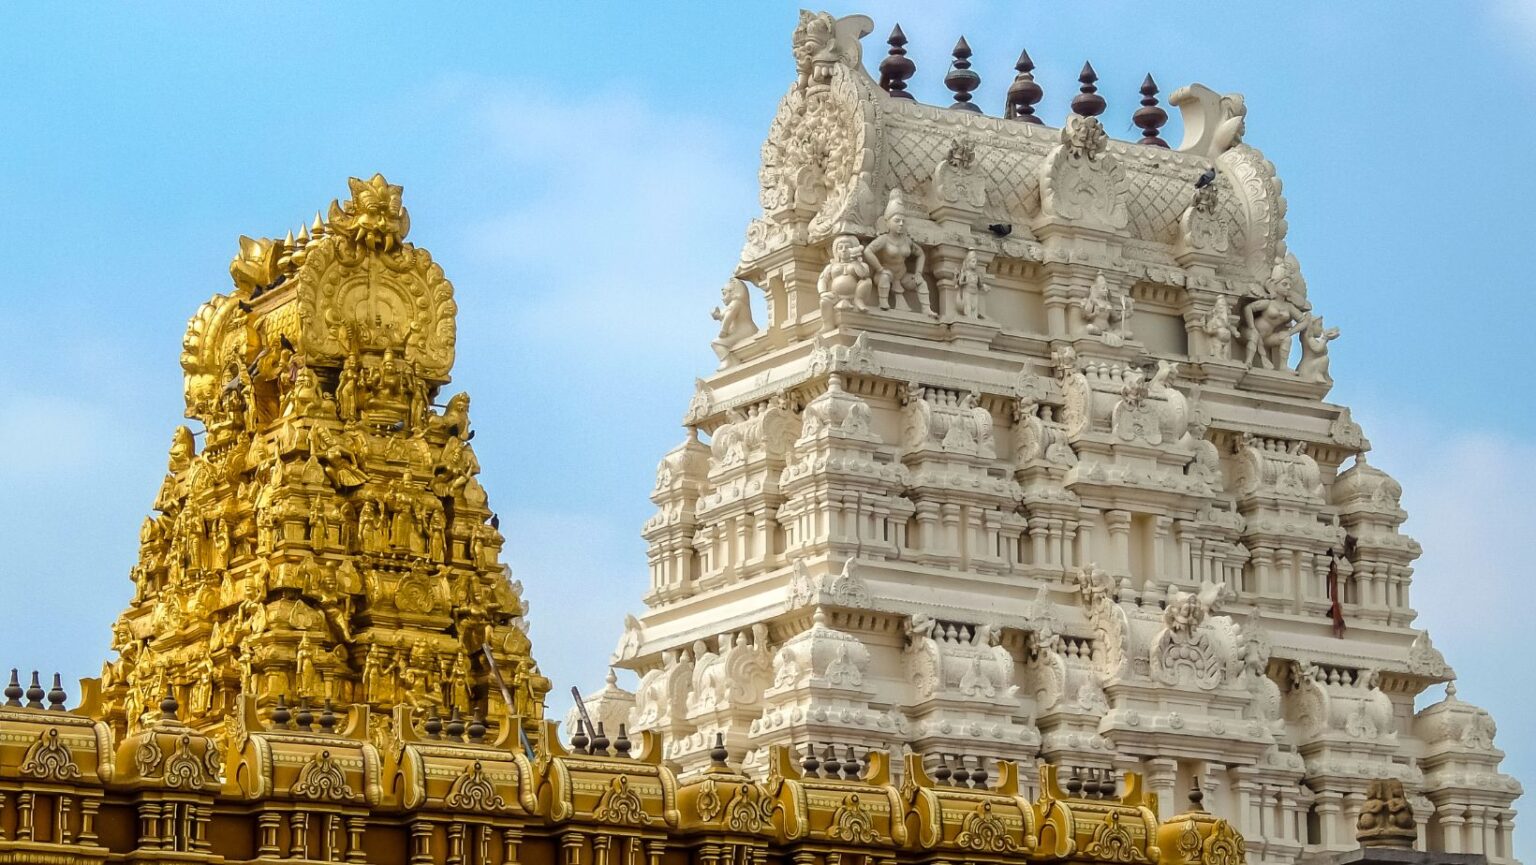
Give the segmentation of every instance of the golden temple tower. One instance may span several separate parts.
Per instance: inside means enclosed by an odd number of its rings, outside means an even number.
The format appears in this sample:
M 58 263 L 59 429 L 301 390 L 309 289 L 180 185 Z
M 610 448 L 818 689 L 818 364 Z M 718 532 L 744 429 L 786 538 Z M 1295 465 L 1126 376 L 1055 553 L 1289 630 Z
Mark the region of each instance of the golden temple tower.
M 207 301 L 191 319 L 183 343 L 186 414 L 203 432 L 180 426 L 172 437 L 168 473 L 142 529 L 133 600 L 114 625 L 116 659 L 105 665 L 99 685 L 99 716 L 121 736 L 152 722 L 165 695 L 177 699 L 185 723 L 217 734 L 243 694 L 264 707 L 366 704 L 370 738 L 388 738 L 390 712 L 402 704 L 428 716 L 501 719 L 509 712 L 499 686 L 504 682 L 527 732 L 537 732 L 549 683 L 539 674 L 523 629 L 526 607 L 499 556 L 504 541 L 477 475 L 466 393 L 437 404 L 454 362 L 456 310 L 452 286 L 427 251 L 405 241 L 410 222 L 398 187 L 379 176 L 349 181 L 352 198 L 282 240 L 242 238 L 230 269 L 234 288 Z

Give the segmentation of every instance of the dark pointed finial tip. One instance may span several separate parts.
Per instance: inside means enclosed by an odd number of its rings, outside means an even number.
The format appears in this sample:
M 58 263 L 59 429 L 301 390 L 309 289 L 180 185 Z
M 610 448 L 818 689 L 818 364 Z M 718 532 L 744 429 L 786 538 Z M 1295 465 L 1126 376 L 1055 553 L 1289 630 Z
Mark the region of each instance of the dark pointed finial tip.
M 1023 73 L 1031 72 L 1035 67 L 1033 62 L 1026 49 L 1022 49 L 1015 67 L 1017 71 Z
M 967 57 L 971 55 L 971 48 L 963 35 L 959 37 L 953 52 L 955 56 Z
M 896 23 L 893 28 L 887 40 L 888 44 L 897 45 L 904 45 L 908 41 L 899 23 Z
M 1096 81 L 1098 77 L 1090 62 L 1086 61 L 1080 73 L 1079 80 L 1085 82 L 1089 82 Z
M 1145 77 L 1142 86 L 1142 91 L 1145 92 L 1149 91 L 1153 93 L 1157 93 L 1157 86 L 1155 81 L 1149 72 Z

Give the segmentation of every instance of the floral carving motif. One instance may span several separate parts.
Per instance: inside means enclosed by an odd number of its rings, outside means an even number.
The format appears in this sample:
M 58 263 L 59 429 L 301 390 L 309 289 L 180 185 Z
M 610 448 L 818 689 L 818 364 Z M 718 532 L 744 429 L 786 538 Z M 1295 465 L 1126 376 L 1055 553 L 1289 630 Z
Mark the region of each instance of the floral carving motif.
M 1018 845 L 1001 819 L 993 811 L 993 803 L 984 801 L 978 805 L 975 811 L 965 816 L 961 824 L 961 829 L 955 840 L 959 846 L 974 850 L 988 852 L 1013 852 L 1018 850 Z
M 292 789 L 293 795 L 314 800 L 332 800 L 339 801 L 354 798 L 356 794 L 347 783 L 344 772 L 328 750 L 323 750 L 312 759 L 301 772 L 297 782 Z
M 875 830 L 872 817 L 862 804 L 859 795 L 855 793 L 847 795 L 832 816 L 832 824 L 828 831 L 828 836 L 833 839 L 845 841 L 856 844 L 873 844 L 881 841 L 879 833 Z
M 169 788 L 196 790 L 202 787 L 208 777 L 207 766 L 191 749 L 191 734 L 183 734 L 178 741 L 175 751 L 164 764 L 164 782 Z M 212 742 L 204 742 L 211 747 Z
M 729 829 L 736 832 L 757 833 L 767 826 L 772 816 L 773 802 L 756 784 L 744 783 L 739 786 L 737 794 L 732 800 L 727 812 L 727 824 Z
M 696 806 L 701 820 L 707 822 L 712 822 L 720 816 L 724 809 L 724 802 L 719 794 L 714 778 L 707 778 L 703 784 L 699 793 Z
M 644 809 L 643 804 L 638 794 L 630 785 L 628 775 L 619 775 L 613 779 L 594 811 L 593 818 L 601 822 L 636 825 L 649 825 L 653 819 Z
M 484 772 L 482 763 L 477 761 L 465 768 L 463 773 L 453 782 L 445 799 L 446 804 L 451 808 L 474 811 L 499 811 L 508 808 L 505 799 L 496 793 L 494 785 Z
M 157 743 L 155 736 L 151 735 L 146 737 L 135 750 L 134 758 L 137 771 L 141 777 L 149 778 L 158 776 L 161 763 L 164 758 L 164 753 Z
M 1143 863 L 1149 860 L 1137 845 L 1128 828 L 1122 825 L 1119 812 L 1110 812 L 1095 832 L 1090 843 L 1083 851 L 1086 856 L 1103 861 L 1125 863 Z
M 60 738 L 57 728 L 49 728 L 30 746 L 24 756 L 20 769 L 21 774 L 43 780 L 66 781 L 81 777 L 81 771 L 73 758 L 71 751 Z

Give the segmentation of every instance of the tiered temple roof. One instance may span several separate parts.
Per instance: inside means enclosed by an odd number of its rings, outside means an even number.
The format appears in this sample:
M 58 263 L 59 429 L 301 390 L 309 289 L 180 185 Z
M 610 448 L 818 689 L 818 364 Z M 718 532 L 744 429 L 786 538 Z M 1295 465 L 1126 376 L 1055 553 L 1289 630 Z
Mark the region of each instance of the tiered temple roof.
M 762 773 L 768 747 L 817 740 L 916 750 L 953 763 L 993 757 L 1143 772 L 1165 808 L 1196 778 L 1210 808 L 1235 820 L 1257 859 L 1285 863 L 1354 847 L 1354 825 L 1374 784 L 1389 778 L 1415 806 L 1419 847 L 1510 860 L 1516 781 L 1500 772 L 1491 736 L 1469 735 L 1448 748 L 1444 718 L 1472 718 L 1452 699 L 1415 714 L 1414 697 L 1455 675 L 1415 621 L 1408 591 L 1419 546 L 1402 532 L 1401 487 L 1364 458 L 1370 444 L 1346 407 L 1328 402 L 1334 338 L 1286 243 L 1286 203 L 1273 165 L 1247 141 L 1245 99 L 1191 83 L 1168 97 L 1183 114 L 1184 141 L 1168 145 L 1155 81 L 1113 89 L 1134 99 L 1135 140 L 1112 140 L 1100 119 L 1114 100 L 1089 63 L 1059 127 L 1050 126 L 1028 52 L 1016 64 L 1002 116 L 988 116 L 971 97 L 984 70 L 962 38 L 944 78 L 955 103 L 926 106 L 906 92 L 915 69 L 898 26 L 879 64 L 863 55 L 870 19 L 804 13 L 791 41 L 795 76 L 762 145 L 761 206 L 717 309 L 719 369 L 698 382 L 681 444 L 661 460 L 647 525 L 651 579 L 644 612 L 630 618 L 614 661 L 641 676 L 634 694 L 613 684 L 587 703 L 594 715 L 665 733 L 669 759 L 686 773 L 701 770 L 716 736 Z M 767 310 L 760 327 L 748 298 L 756 292 Z

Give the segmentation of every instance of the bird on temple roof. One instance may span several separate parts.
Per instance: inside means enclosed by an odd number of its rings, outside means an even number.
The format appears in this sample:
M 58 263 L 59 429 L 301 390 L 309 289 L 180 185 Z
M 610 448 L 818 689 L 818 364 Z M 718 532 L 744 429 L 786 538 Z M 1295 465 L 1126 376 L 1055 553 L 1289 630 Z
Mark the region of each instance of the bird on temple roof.
M 1195 188 L 1200 189 L 1204 188 L 1215 182 L 1217 175 L 1216 170 L 1214 166 L 1210 166 L 1197 179 L 1195 183 Z

